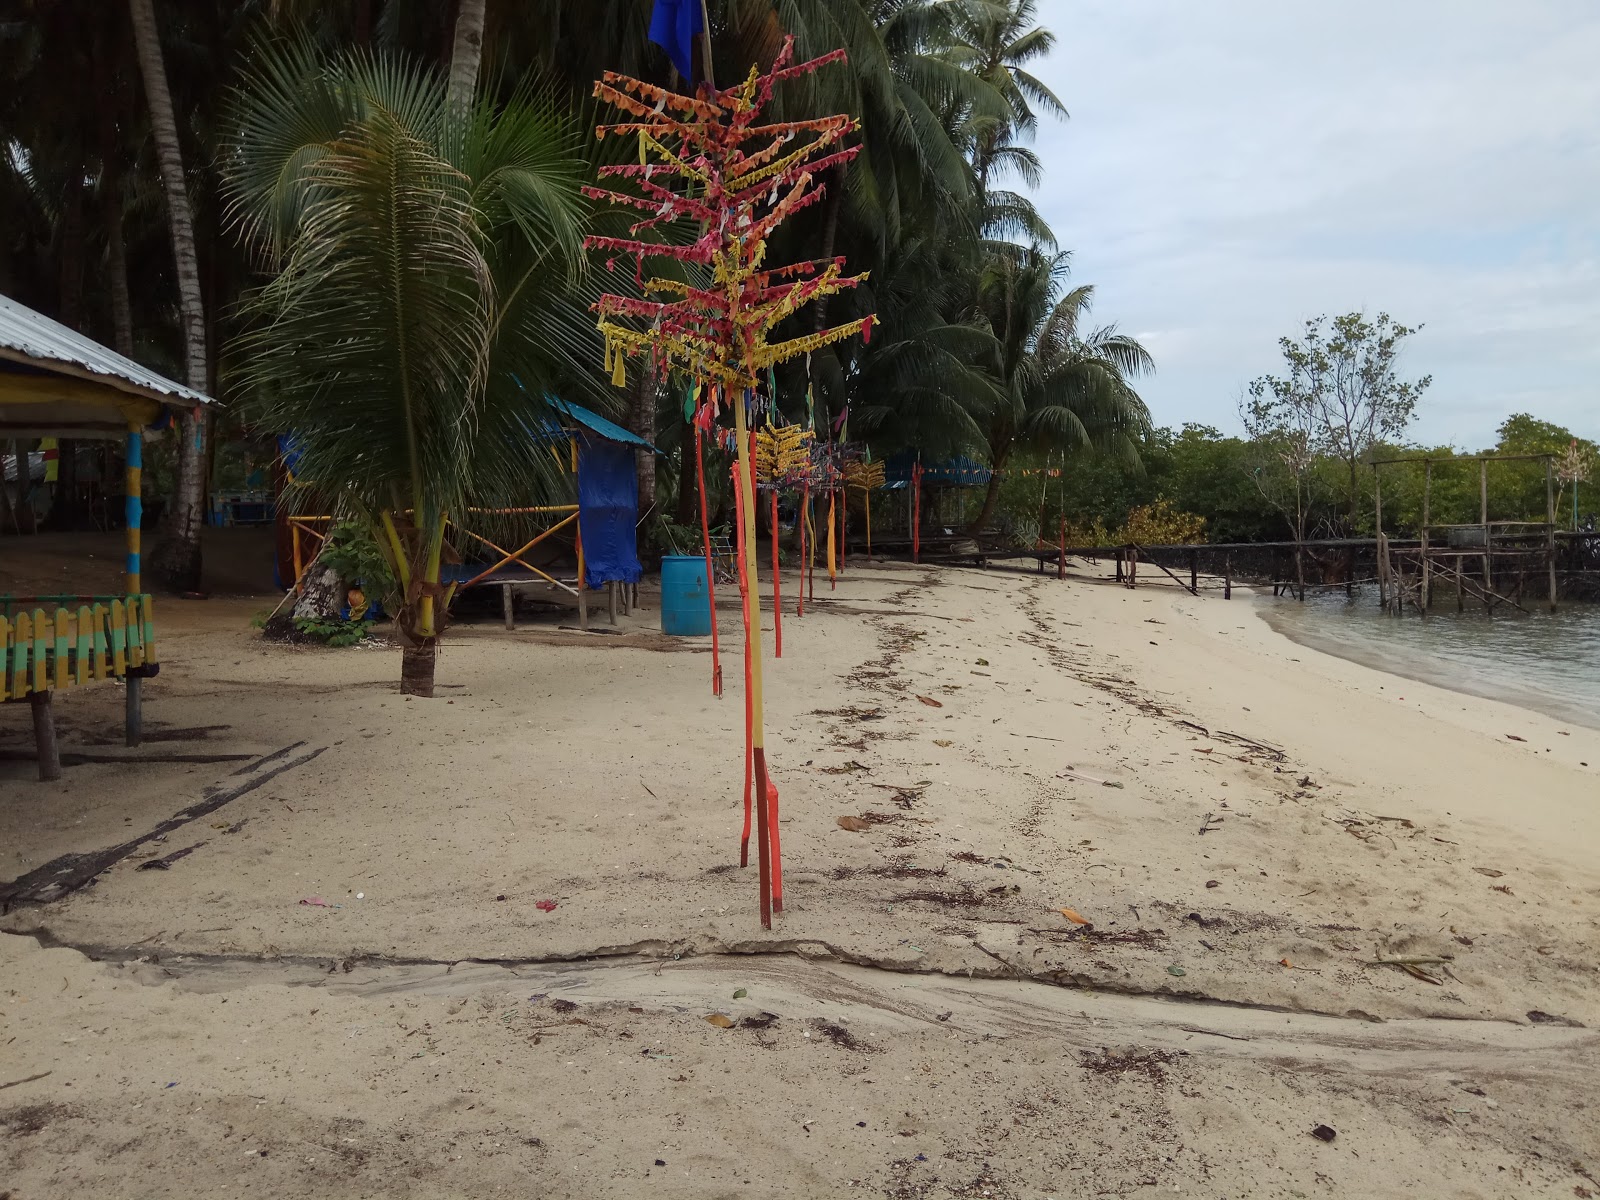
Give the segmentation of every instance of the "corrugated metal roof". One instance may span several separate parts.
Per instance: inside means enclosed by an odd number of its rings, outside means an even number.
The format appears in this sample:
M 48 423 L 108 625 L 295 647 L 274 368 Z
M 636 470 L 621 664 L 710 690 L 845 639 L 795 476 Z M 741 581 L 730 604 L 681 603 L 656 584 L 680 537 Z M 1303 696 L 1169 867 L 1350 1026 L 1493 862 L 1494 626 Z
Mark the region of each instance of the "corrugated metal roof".
M 156 400 L 186 407 L 198 403 L 214 403 L 209 397 L 162 376 L 6 296 L 0 295 L 0 356 L 49 371 L 53 364 L 76 376 L 102 379 L 109 386 Z

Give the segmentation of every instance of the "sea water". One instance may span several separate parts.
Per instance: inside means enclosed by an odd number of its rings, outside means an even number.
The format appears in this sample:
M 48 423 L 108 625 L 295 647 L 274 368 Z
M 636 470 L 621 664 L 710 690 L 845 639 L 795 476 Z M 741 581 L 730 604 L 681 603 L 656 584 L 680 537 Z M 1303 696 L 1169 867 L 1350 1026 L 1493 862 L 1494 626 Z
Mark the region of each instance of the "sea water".
M 1267 621 L 1278 631 L 1311 648 L 1431 684 L 1537 710 L 1565 721 L 1600 729 L 1600 604 L 1563 604 L 1552 614 L 1546 605 L 1532 606 L 1528 615 L 1503 607 L 1491 617 L 1469 601 L 1465 612 L 1456 612 L 1453 593 L 1436 593 L 1435 607 L 1425 619 L 1410 610 L 1402 618 L 1383 614 L 1373 585 L 1347 596 L 1343 590 L 1308 593 L 1306 601 L 1258 595 L 1255 602 Z

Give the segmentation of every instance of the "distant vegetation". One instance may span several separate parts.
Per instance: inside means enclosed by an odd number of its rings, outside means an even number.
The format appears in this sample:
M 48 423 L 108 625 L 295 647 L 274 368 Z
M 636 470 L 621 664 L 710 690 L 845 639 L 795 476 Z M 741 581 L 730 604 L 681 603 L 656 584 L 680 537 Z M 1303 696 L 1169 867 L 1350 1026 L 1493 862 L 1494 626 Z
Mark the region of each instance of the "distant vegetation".
M 1060 479 L 1017 475 L 1002 487 L 1001 515 L 1018 529 L 1039 530 L 1053 541 L 1062 515 L 1078 533 L 1124 530 L 1131 517 L 1158 503 L 1204 522 L 1204 542 L 1283 540 L 1293 538 L 1291 523 L 1254 483 L 1261 447 L 1206 425 L 1188 424 L 1178 429 L 1156 428 L 1138 441 L 1141 470 L 1102 455 L 1070 460 Z M 1479 448 L 1380 443 L 1372 448 L 1372 457 L 1428 456 L 1434 458 L 1431 519 L 1445 523 L 1471 523 L 1479 518 L 1479 478 L 1477 465 L 1460 461 L 1478 454 L 1568 453 L 1576 439 L 1579 468 L 1586 458 L 1590 477 L 1577 481 L 1581 525 L 1600 512 L 1600 474 L 1593 469 L 1599 447 L 1564 428 L 1526 414 L 1513 414 L 1501 424 L 1495 444 Z M 1349 513 L 1346 464 L 1335 456 L 1317 455 L 1308 473 L 1309 538 L 1373 534 L 1373 471 L 1361 465 L 1354 520 Z M 1546 509 L 1544 469 L 1538 462 L 1490 464 L 1489 508 L 1496 518 L 1543 520 Z M 1403 464 L 1383 468 L 1384 525 L 1388 533 L 1413 531 L 1422 519 L 1423 465 Z M 1558 525 L 1572 528 L 1574 482 L 1556 479 Z M 1042 455 L 1020 465 L 1044 466 Z

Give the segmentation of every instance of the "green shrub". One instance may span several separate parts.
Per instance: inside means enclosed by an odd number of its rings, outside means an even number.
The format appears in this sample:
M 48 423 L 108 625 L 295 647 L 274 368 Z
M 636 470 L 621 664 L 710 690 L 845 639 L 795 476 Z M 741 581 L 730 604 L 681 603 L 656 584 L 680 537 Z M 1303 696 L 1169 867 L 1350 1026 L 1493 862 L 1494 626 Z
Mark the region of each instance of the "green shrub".
M 347 647 L 359 643 L 367 634 L 371 623 L 363 620 L 350 620 L 338 618 L 314 618 L 295 618 L 293 623 L 300 633 L 331 647 Z

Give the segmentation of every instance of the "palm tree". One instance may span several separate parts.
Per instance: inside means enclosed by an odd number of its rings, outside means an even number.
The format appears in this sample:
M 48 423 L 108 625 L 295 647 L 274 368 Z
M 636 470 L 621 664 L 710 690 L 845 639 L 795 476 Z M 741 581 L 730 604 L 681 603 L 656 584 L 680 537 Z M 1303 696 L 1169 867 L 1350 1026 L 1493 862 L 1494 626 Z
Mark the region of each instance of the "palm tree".
M 129 0 L 129 10 L 166 204 L 179 296 L 186 384 L 203 394 L 210 390 L 205 313 L 192 215 L 177 127 L 152 0 Z M 205 508 L 205 443 L 208 421 L 205 413 L 197 412 L 182 419 L 178 449 L 178 480 L 172 503 L 164 518 L 164 538 L 152 553 L 152 568 L 165 585 L 175 591 L 197 591 L 201 584 L 201 533 Z
M 402 691 L 432 695 L 435 655 L 453 590 L 441 580 L 448 522 L 466 523 L 469 507 L 526 504 L 560 488 L 542 396 L 565 372 L 594 374 L 593 325 L 573 287 L 580 270 L 584 209 L 577 190 L 584 173 L 577 130 L 548 98 L 523 91 L 501 105 L 482 99 L 464 111 L 450 107 L 443 78 L 422 66 L 358 54 L 326 60 L 305 45 L 261 51 L 235 102 L 224 166 L 233 219 L 274 278 L 245 301 L 249 329 L 236 344 L 242 383 L 264 428 L 292 431 L 302 445 L 301 478 L 371 528 L 400 586 L 394 617 L 403 643 Z
M 946 54 L 950 61 L 988 84 L 1005 97 L 1010 112 L 1003 121 L 980 119 L 974 123 L 975 144 L 973 161 L 981 184 L 986 185 L 991 171 L 1019 135 L 1031 135 L 1038 125 L 1035 107 L 1050 115 L 1065 118 L 1068 114 L 1063 104 L 1050 88 L 1028 70 L 1025 65 L 1046 56 L 1054 46 L 1055 34 L 1035 24 L 1036 0 L 963 0 L 954 10 L 953 42 Z
M 1068 254 L 1047 254 L 1034 246 L 993 253 L 979 284 L 980 307 L 996 339 L 997 352 L 989 364 L 1004 399 L 983 415 L 992 476 L 973 530 L 981 529 L 991 519 L 999 494 L 1001 473 L 1019 443 L 1062 453 L 1090 449 L 1138 464 L 1138 439 L 1150 426 L 1149 412 L 1130 380 L 1153 369 L 1153 361 L 1139 342 L 1109 326 L 1092 329 L 1086 326 L 1094 289 L 1086 284 L 1061 293 L 1069 272 Z
M 475 93 L 482 55 L 486 16 L 487 0 L 459 0 L 449 72 L 447 103 L 452 110 L 460 111 L 470 107 Z

